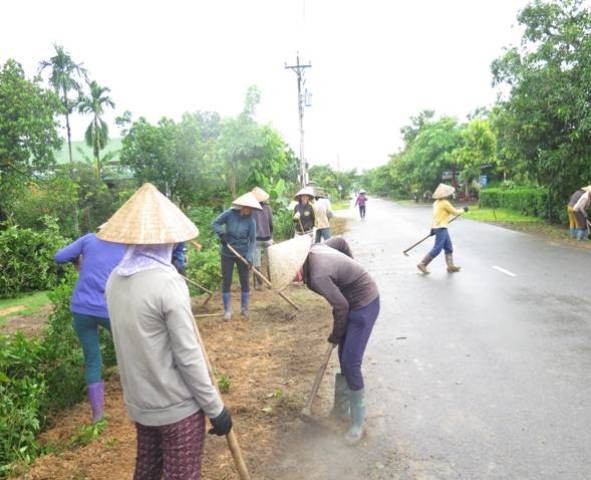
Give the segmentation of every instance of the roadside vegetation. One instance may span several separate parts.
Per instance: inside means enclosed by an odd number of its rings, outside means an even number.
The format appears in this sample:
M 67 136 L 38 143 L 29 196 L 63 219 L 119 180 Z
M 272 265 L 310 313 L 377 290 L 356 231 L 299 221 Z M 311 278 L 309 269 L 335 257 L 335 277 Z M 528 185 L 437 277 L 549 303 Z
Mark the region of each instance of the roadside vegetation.
M 406 199 L 427 199 L 440 180 L 457 185 L 460 200 L 480 200 L 482 208 L 501 208 L 555 222 L 566 222 L 566 203 L 573 192 L 591 182 L 591 146 L 587 140 L 591 132 L 591 112 L 586 106 L 589 101 L 588 87 L 591 70 L 588 60 L 591 49 L 591 13 L 581 0 L 545 1 L 537 0 L 532 2 L 519 13 L 518 22 L 524 33 L 519 46 L 508 46 L 503 55 L 493 60 L 491 66 L 492 80 L 502 93 L 497 103 L 491 108 L 478 108 L 464 121 L 427 110 L 417 113 L 401 131 L 404 145 L 401 150 L 391 155 L 388 164 L 365 172 L 361 179 L 364 187 L 374 194 Z M 479 181 L 482 175 L 486 175 L 488 184 L 483 189 Z

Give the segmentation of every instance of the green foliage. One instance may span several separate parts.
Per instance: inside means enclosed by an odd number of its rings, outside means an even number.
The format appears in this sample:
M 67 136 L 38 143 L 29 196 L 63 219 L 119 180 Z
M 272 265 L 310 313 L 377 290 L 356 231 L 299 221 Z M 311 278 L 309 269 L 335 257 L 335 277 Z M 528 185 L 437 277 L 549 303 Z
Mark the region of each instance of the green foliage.
M 44 220 L 44 230 L 36 231 L 31 229 L 12 226 L 0 231 L 0 297 L 14 296 L 20 292 L 49 289 L 54 285 L 57 277 L 57 266 L 52 258 L 57 250 L 66 244 L 66 239 L 60 235 L 56 222 L 48 216 Z
M 95 423 L 87 424 L 80 426 L 74 435 L 69 439 L 68 444 L 69 447 L 78 447 L 83 446 L 88 444 L 95 439 L 99 437 L 107 426 L 107 422 L 105 418 Z
M 565 210 L 564 205 L 560 205 L 556 207 L 555 211 L 548 212 L 548 193 L 546 189 L 539 187 L 522 187 L 509 189 L 497 188 L 488 188 L 481 191 L 480 196 L 480 203 L 481 207 L 494 209 L 498 208 L 512 210 L 526 215 L 547 218 L 560 215 L 559 210 Z
M 45 331 L 41 338 L 25 338 L 20 332 L 13 336 L 0 336 L 0 477 L 10 471 L 10 462 L 19 461 L 29 463 L 42 451 L 35 437 L 45 426 L 48 415 L 57 410 L 75 404 L 83 398 L 85 389 L 83 355 L 78 339 L 71 325 L 70 299 L 74 284 L 74 275 L 70 273 L 54 291 L 49 294 L 54 307 Z M 82 428 L 74 438 L 75 445 L 82 444 L 100 433 L 104 425 Z M 112 341 L 101 344 L 104 353 L 103 360 L 105 367 L 114 365 L 115 357 Z
M 315 165 L 310 168 L 309 173 L 310 179 L 319 187 L 323 189 L 333 199 L 343 199 L 348 198 L 354 188 L 359 186 L 359 178 L 355 169 L 347 171 L 339 171 L 333 170 L 329 165 Z
M 0 221 L 6 214 L 5 209 L 8 201 L 15 196 L 29 181 L 34 171 L 40 172 L 45 170 L 54 163 L 54 150 L 58 149 L 61 143 L 57 132 L 58 125 L 55 118 L 61 107 L 58 98 L 51 92 L 45 90 L 35 81 L 27 80 L 21 66 L 13 60 L 8 60 L 0 70 Z
M 294 233 L 293 213 L 285 207 L 281 207 L 281 208 L 274 210 L 273 219 L 273 237 L 275 242 L 277 242 L 288 239 L 293 237 Z
M 589 63 L 591 52 L 591 13 L 580 0 L 547 1 L 535 0 L 522 10 L 517 19 L 525 30 L 520 45 L 509 50 L 492 64 L 492 72 L 496 83 L 508 86 L 510 94 L 499 104 L 497 125 L 503 131 L 502 142 L 505 156 L 515 159 L 525 166 L 530 177 L 548 189 L 546 210 L 550 219 L 557 220 L 558 215 L 554 205 L 562 205 L 573 191 L 587 183 L 591 175 L 591 145 L 588 140 L 591 133 L 591 111 L 588 107 L 589 101 L 588 87 L 591 82 L 591 70 Z
M 225 394 L 230 392 L 230 381 L 229 377 L 225 374 L 221 374 L 218 379 L 218 387 L 220 392 Z

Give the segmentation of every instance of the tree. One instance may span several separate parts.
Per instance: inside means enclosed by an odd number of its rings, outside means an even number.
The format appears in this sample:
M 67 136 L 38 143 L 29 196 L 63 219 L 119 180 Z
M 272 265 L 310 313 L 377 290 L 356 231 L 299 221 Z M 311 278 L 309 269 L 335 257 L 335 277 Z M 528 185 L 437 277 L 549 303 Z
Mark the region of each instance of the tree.
M 114 108 L 115 104 L 107 94 L 111 91 L 109 88 L 99 86 L 96 81 L 89 82 L 90 96 L 82 96 L 79 101 L 78 108 L 81 113 L 92 115 L 92 119 L 85 133 L 85 140 L 87 145 L 92 147 L 95 164 L 97 178 L 101 178 L 101 170 L 100 151 L 106 147 L 109 137 L 108 125 L 102 118 L 106 107 Z
M 461 145 L 454 150 L 451 154 L 454 164 L 460 168 L 460 178 L 464 184 L 466 196 L 468 195 L 471 182 L 480 175 L 483 167 L 489 167 L 496 164 L 496 138 L 490 127 L 489 121 L 485 119 L 474 119 L 462 128 L 460 133 Z
M 518 16 L 518 21 L 525 28 L 520 46 L 511 48 L 500 58 L 493 62 L 492 68 L 495 84 L 506 84 L 510 93 L 500 104 L 502 123 L 505 127 L 503 145 L 506 155 L 524 161 L 532 178 L 548 189 L 549 206 L 563 203 L 570 193 L 588 182 L 591 177 L 591 112 L 591 92 L 589 88 L 591 81 L 591 14 L 581 0 L 544 1 L 536 0 L 529 4 Z
M 76 104 L 81 91 L 81 80 L 86 79 L 87 73 L 81 64 L 75 63 L 68 52 L 60 45 L 54 44 L 55 55 L 48 60 L 41 61 L 39 67 L 40 72 L 50 68 L 49 81 L 56 93 L 61 99 L 63 107 L 62 111 L 65 117 L 66 124 L 68 148 L 70 164 L 74 163 L 73 162 L 71 143 L 71 131 L 69 118 Z M 72 92 L 75 93 L 76 99 L 69 98 Z
M 54 151 L 60 147 L 61 141 L 59 137 L 56 116 L 61 110 L 59 99 L 50 91 L 45 90 L 35 81 L 28 81 L 20 64 L 13 60 L 8 60 L 0 71 L 0 206 L 0 216 L 5 216 L 7 211 L 1 212 L 13 197 L 15 188 L 22 187 L 29 183 L 34 172 L 42 172 L 54 163 Z

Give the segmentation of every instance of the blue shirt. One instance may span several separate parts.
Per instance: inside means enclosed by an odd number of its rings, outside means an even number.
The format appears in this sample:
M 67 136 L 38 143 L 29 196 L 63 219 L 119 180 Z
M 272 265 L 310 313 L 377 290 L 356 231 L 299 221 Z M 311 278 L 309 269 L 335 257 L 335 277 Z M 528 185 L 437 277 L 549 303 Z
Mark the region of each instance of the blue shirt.
M 105 286 L 108 278 L 112 271 L 120 262 L 124 254 L 125 246 L 120 244 L 111 243 L 98 239 L 94 233 L 90 233 L 81 237 L 56 253 L 54 258 L 57 263 L 75 262 L 82 255 L 82 261 L 78 279 L 71 300 L 70 310 L 74 313 L 96 316 L 108 319 L 108 313 L 105 296 Z
M 218 216 L 211 225 L 217 235 L 225 234 L 225 238 L 228 243 L 251 263 L 253 260 L 256 241 L 256 226 L 255 221 L 252 215 L 244 216 L 240 215 L 240 211 L 235 209 L 228 209 Z M 224 245 L 221 246 L 221 255 L 233 257 L 235 255 Z M 225 232 L 222 226 L 225 225 Z

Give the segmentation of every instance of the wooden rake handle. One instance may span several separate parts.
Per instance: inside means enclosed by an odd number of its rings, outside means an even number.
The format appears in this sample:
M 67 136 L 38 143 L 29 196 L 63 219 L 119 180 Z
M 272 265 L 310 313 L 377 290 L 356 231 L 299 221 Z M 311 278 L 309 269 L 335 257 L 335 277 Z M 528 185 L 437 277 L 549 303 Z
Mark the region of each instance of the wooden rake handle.
M 237 469 L 241 480 L 250 480 L 250 475 L 245 462 L 236 436 L 234 427 L 226 434 L 227 443 Z M 202 350 L 210 378 L 214 387 L 220 396 L 220 394 L 213 372 L 213 369 L 206 351 L 194 317 L 194 323 L 196 338 Z
M 301 415 L 305 417 L 311 417 L 311 408 L 314 400 L 318 392 L 321 382 L 323 378 L 329 362 L 333 351 L 336 346 L 330 343 L 326 351 L 322 362 L 316 374 L 312 388 L 307 401 L 304 407 L 301 412 Z
M 417 246 L 419 245 L 432 236 L 432 234 L 429 234 L 402 252 L 405 255 L 407 255 L 409 251 L 413 249 Z M 452 218 L 449 222 L 450 224 L 461 216 L 461 214 Z
M 250 266 L 250 263 L 233 247 L 228 243 L 226 245 L 231 252 L 240 260 L 246 265 Z M 294 308 L 299 311 L 301 309 L 286 295 L 282 291 L 273 290 Z M 260 279 L 268 286 L 272 288 L 271 282 L 259 271 L 253 267 L 252 269 L 255 274 Z

